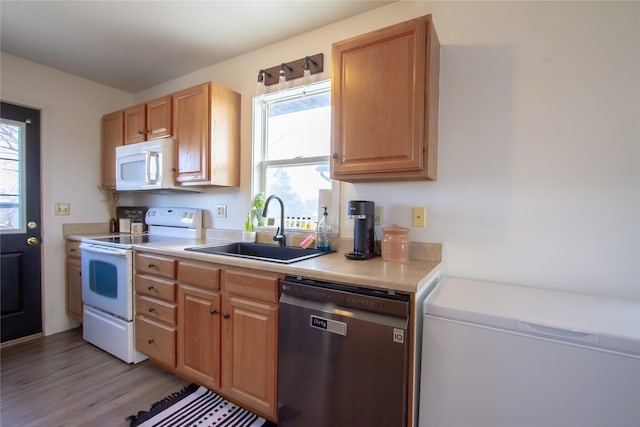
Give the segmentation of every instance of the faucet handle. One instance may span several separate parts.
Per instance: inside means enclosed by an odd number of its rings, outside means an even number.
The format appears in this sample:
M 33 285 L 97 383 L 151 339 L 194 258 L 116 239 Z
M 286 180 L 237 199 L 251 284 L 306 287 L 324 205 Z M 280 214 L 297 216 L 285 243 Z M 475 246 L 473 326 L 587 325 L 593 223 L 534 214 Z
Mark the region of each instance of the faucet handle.
M 273 240 L 276 241 L 280 240 L 281 233 L 280 232 L 280 227 L 277 227 L 277 229 L 273 237 Z

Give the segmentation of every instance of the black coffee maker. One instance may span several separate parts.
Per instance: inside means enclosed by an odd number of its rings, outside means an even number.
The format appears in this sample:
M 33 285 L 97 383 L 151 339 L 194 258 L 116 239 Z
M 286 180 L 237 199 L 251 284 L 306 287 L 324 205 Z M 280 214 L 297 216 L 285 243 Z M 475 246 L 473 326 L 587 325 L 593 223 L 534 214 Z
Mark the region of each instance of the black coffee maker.
M 348 214 L 350 218 L 354 219 L 354 248 L 353 252 L 346 253 L 345 257 L 349 259 L 358 260 L 365 260 L 375 256 L 374 252 L 375 242 L 374 224 L 375 208 L 374 202 L 370 201 L 362 201 L 356 200 L 348 202 Z

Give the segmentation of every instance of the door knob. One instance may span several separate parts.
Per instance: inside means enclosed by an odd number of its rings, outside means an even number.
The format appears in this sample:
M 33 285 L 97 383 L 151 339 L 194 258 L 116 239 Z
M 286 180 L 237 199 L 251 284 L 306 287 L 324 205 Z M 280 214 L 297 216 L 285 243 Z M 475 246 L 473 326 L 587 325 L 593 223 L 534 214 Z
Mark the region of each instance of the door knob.
M 29 221 L 27 224 L 27 228 L 32 229 L 38 228 L 37 227 L 37 223 L 33 221 Z
M 39 244 L 39 240 L 35 237 L 32 236 L 32 237 L 27 238 L 26 242 L 27 244 L 32 246 L 37 245 Z

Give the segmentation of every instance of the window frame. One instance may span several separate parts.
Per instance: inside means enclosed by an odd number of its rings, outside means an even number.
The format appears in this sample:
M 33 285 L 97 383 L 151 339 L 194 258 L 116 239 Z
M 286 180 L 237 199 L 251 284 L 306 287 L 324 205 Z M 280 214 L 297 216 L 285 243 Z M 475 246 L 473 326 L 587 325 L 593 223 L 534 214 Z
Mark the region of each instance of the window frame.
M 268 109 L 264 106 L 280 102 L 284 102 L 307 96 L 325 93 L 331 93 L 331 80 L 324 80 L 313 84 L 295 87 L 254 97 L 252 105 L 252 170 L 251 201 L 255 194 L 262 192 L 268 197 L 265 191 L 266 185 L 266 172 L 269 167 L 290 166 L 326 165 L 330 166 L 330 152 L 325 156 L 317 156 L 272 160 L 265 159 L 268 141 L 267 135 Z M 331 180 L 331 210 L 337 213 L 340 201 L 340 181 Z M 332 233 L 338 233 L 338 215 L 334 214 L 331 221 Z M 268 226 L 264 228 L 273 228 Z

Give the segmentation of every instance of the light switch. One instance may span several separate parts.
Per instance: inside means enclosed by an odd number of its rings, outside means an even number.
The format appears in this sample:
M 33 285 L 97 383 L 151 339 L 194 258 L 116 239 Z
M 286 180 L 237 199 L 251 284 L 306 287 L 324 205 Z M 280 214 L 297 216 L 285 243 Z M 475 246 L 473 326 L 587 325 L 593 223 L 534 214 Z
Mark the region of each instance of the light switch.
M 424 207 L 414 207 L 413 210 L 413 222 L 412 220 L 413 227 L 425 227 L 426 225 L 426 208 Z

